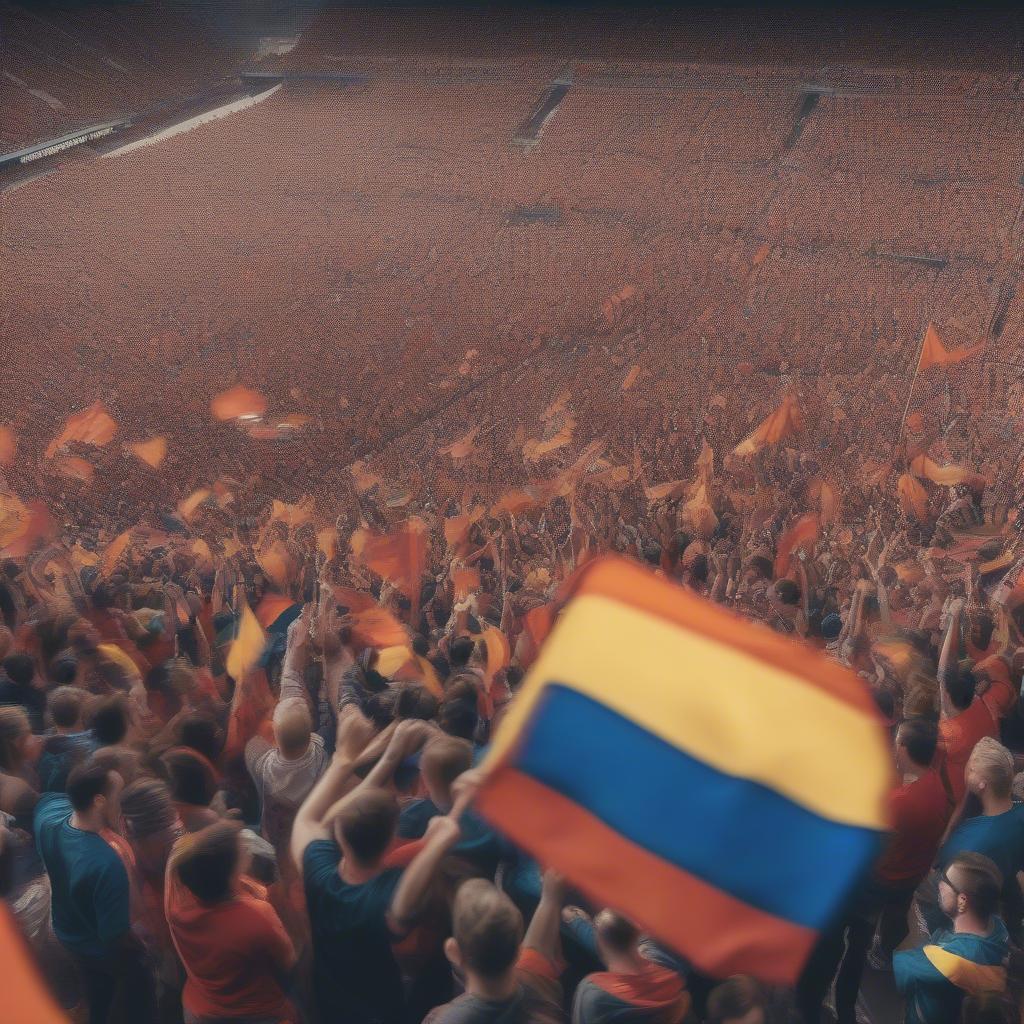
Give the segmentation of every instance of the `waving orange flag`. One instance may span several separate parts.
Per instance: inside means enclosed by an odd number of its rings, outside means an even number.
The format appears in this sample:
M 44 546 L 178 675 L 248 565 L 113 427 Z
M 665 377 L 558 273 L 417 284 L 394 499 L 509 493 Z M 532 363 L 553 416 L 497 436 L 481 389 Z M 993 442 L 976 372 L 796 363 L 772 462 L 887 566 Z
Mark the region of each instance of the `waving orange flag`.
M 483 517 L 486 511 L 483 505 L 477 505 L 468 512 L 452 517 L 446 518 L 444 524 L 444 536 L 448 547 L 455 547 L 466 539 L 473 524 Z
M 314 513 L 313 500 L 310 496 L 303 496 L 296 504 L 288 504 L 276 499 L 272 500 L 271 519 L 280 521 L 293 528 L 300 526 L 311 521 Z
M 446 447 L 440 449 L 438 454 L 446 454 L 455 460 L 460 460 L 469 456 L 472 452 L 474 448 L 474 442 L 480 430 L 479 425 L 471 429 L 467 434 Z
M 983 351 L 985 346 L 981 344 L 952 352 L 947 351 L 940 340 L 935 325 L 929 322 L 923 342 L 918 367 L 919 372 L 934 366 L 948 366 L 953 365 Z
M 461 567 L 454 570 L 452 575 L 454 588 L 454 596 L 456 601 L 463 601 L 473 592 L 479 589 L 481 585 L 480 572 L 474 568 Z
M 0 426 L 0 466 L 8 466 L 14 463 L 17 447 L 17 437 L 11 429 L 5 426 Z
M 809 548 L 817 538 L 819 529 L 819 517 L 813 513 L 808 513 L 803 516 L 781 536 L 778 543 L 775 564 L 775 574 L 780 577 L 784 576 L 789 568 L 789 561 L 792 554 L 802 548 Z
M 93 480 L 95 473 L 95 467 L 89 462 L 83 458 L 71 456 L 63 456 L 53 460 L 52 467 L 57 473 L 70 479 L 74 479 L 87 483 Z
M 910 463 L 910 471 L 916 476 L 926 478 L 941 486 L 954 486 L 960 484 L 976 485 L 984 482 L 984 478 L 970 470 L 958 465 L 952 464 L 941 466 L 925 455 L 921 454 L 912 459 Z
M 358 648 L 370 647 L 380 649 L 397 646 L 409 645 L 409 634 L 405 627 L 386 609 L 375 604 L 371 607 L 352 612 L 351 641 Z
M 112 440 L 118 429 L 117 424 L 108 413 L 102 402 L 97 401 L 89 408 L 71 416 L 66 422 L 63 431 L 50 443 L 45 452 L 45 458 L 52 458 L 60 448 L 71 442 L 79 442 L 96 446 L 104 446 Z
M 57 526 L 44 503 L 36 498 L 27 504 L 28 520 L 20 534 L 0 548 L 0 557 L 16 559 L 25 557 L 33 551 L 40 542 L 47 541 L 55 537 L 58 531 Z M 4 496 L 0 495 L 0 533 L 4 532 L 2 524 L 4 516 L 3 508 Z
M 353 554 L 361 563 L 392 584 L 410 599 L 419 599 L 422 576 L 426 564 L 428 539 L 426 524 L 418 517 L 410 517 L 397 531 L 385 535 L 377 534 L 365 527 L 356 530 L 351 539 Z
M 211 411 L 214 417 L 221 421 L 243 418 L 259 418 L 266 412 L 267 402 L 264 396 L 259 392 L 241 385 L 239 385 L 215 396 L 211 401 Z
M 0 493 L 0 546 L 5 546 L 18 539 L 27 530 L 30 518 L 29 510 L 25 504 L 12 493 Z
M 928 496 L 923 486 L 911 475 L 904 473 L 899 478 L 897 482 L 897 491 L 902 507 L 907 514 L 916 518 L 919 522 L 923 522 L 927 519 L 928 511 Z
M 128 450 L 143 462 L 154 469 L 159 468 L 167 454 L 168 446 L 166 438 L 162 436 L 157 436 L 143 442 L 135 442 L 128 445 Z
M 777 443 L 798 431 L 802 425 L 802 418 L 795 396 L 787 396 L 779 407 L 768 417 L 745 439 L 734 450 L 734 455 L 745 456 L 754 454 L 767 445 Z
M 180 517 L 187 522 L 189 521 L 199 507 L 210 497 L 212 492 L 209 488 L 200 488 L 181 501 L 177 506 Z

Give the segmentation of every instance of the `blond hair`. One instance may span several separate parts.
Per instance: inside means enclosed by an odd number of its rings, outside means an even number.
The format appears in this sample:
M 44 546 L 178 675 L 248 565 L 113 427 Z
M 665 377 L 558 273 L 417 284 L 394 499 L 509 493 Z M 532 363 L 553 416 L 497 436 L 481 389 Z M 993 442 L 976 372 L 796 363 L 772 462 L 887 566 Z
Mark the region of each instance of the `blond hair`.
M 1010 795 L 1014 780 L 1014 765 L 1013 756 L 1009 750 L 992 737 L 983 737 L 974 746 L 968 762 L 981 772 L 995 795 L 999 797 L 1006 797 Z

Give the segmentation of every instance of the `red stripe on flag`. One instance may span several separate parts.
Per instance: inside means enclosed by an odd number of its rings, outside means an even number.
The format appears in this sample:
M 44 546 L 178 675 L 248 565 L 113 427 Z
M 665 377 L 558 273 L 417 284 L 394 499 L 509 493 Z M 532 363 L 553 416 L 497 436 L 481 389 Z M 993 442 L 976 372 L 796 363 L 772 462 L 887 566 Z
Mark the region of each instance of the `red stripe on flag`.
M 498 829 L 544 864 L 562 873 L 598 905 L 612 907 L 630 916 L 643 928 L 678 951 L 702 971 L 720 977 L 747 972 L 769 983 L 790 984 L 798 978 L 818 933 L 759 910 L 673 866 L 619 834 L 578 805 L 515 769 L 499 769 L 488 779 L 478 795 L 477 807 Z

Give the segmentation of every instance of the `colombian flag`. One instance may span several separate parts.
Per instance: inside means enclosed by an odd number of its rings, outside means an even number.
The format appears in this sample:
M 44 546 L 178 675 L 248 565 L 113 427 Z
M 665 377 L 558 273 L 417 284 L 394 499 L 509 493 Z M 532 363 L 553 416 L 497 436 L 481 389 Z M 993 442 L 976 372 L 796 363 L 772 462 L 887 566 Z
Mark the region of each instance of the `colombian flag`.
M 606 556 L 579 571 L 570 598 L 493 742 L 478 799 L 480 811 L 515 842 L 564 875 L 598 904 L 616 908 L 711 975 L 749 973 L 769 982 L 790 983 L 797 977 L 819 933 L 838 910 L 849 888 L 875 857 L 886 822 L 885 801 L 892 781 L 888 742 L 869 694 L 857 677 L 833 661 L 704 601 L 632 562 Z

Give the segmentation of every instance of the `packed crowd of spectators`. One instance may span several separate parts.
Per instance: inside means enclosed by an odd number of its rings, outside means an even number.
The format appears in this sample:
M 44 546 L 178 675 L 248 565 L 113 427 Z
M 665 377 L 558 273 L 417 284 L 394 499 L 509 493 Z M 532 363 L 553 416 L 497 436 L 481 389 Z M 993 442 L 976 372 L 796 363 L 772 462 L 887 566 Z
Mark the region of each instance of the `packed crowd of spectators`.
M 4 565 L 0 735 L 3 891 L 54 993 L 83 1020 L 112 1020 L 436 1022 L 643 1019 L 727 1024 L 858 1019 L 858 993 L 867 968 L 904 994 L 908 1022 L 1015 1021 L 1013 956 L 1023 924 L 1024 813 L 1015 772 L 1024 726 L 1017 703 L 1024 651 L 1017 601 L 1018 540 L 1013 509 L 981 511 L 980 491 L 959 486 L 930 522 L 918 523 L 891 507 L 869 511 L 861 531 L 822 529 L 797 545 L 781 514 L 758 523 L 727 516 L 694 530 L 692 511 L 670 496 L 633 518 L 630 488 L 608 503 L 553 501 L 545 512 L 466 514 L 428 521 L 427 567 L 415 600 L 370 570 L 343 543 L 329 546 L 301 516 L 281 514 L 202 544 L 184 534 L 141 530 L 96 553 L 58 543 Z M 482 754 L 536 651 L 535 611 L 556 611 L 559 588 L 572 569 L 602 549 L 621 552 L 738 613 L 828 651 L 864 677 L 893 736 L 892 832 L 882 856 L 818 946 L 794 991 L 778 991 L 747 977 L 707 979 L 612 907 L 596 907 L 503 838 L 471 806 Z M 238 680 L 228 670 L 250 607 L 263 625 L 258 663 Z M 483 631 L 502 631 L 511 656 L 495 667 Z M 404 642 L 374 640 L 370 621 L 399 624 Z

